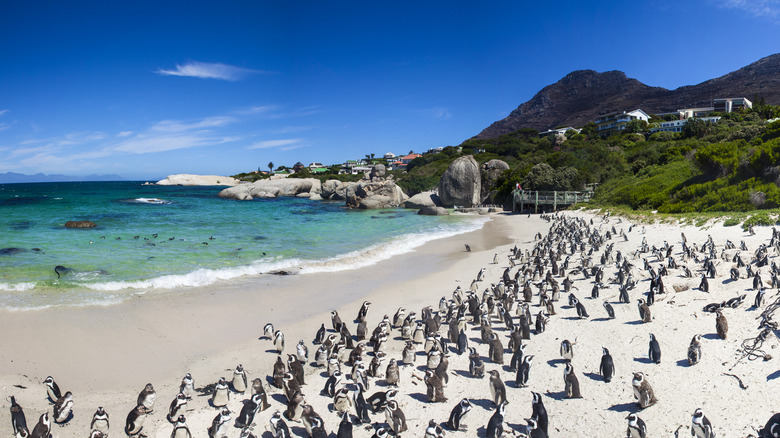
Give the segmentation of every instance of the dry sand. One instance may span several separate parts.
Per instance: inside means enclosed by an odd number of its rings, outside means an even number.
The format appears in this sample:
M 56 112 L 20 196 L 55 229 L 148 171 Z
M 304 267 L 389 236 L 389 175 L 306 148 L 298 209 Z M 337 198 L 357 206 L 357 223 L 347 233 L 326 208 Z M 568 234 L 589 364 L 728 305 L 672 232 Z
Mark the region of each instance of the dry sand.
M 545 233 L 551 224 L 538 217 L 496 215 L 481 230 L 434 241 L 414 251 L 368 267 L 349 271 L 246 279 L 205 288 L 145 295 L 115 306 L 53 309 L 30 312 L 1 312 L 0 327 L 4 334 L 0 354 L 0 384 L 7 409 L 11 394 L 24 409 L 31 430 L 41 413 L 50 409 L 42 379 L 52 374 L 63 391 L 74 392 L 74 417 L 66 427 L 53 426 L 53 437 L 88 436 L 91 417 L 98 406 L 104 406 L 112 419 L 111 436 L 122 436 L 125 419 L 146 383 L 153 383 L 158 394 L 154 412 L 146 418 L 144 433 L 151 437 L 169 437 L 173 426 L 164 418 L 184 373 L 191 372 L 198 388 L 214 383 L 224 375 L 229 381 L 236 364 L 243 364 L 250 380 L 270 376 L 276 356 L 271 341 L 261 337 L 263 326 L 269 321 L 286 334 L 286 353 L 293 353 L 298 339 L 305 339 L 312 359 L 316 348 L 311 342 L 321 323 L 330 329 L 330 310 L 336 308 L 354 335 L 356 324 L 352 322 L 364 299 L 373 303 L 367 317 L 369 330 L 400 306 L 419 313 L 426 304 L 437 308 L 440 297 L 450 298 L 457 285 L 467 290 L 480 268 L 486 267 L 486 280 L 479 284 L 479 294 L 502 277 L 512 245 L 531 250 L 536 232 Z M 778 404 L 778 339 L 771 334 L 763 346 L 774 360 L 738 361 L 742 339 L 756 337 L 760 310 L 749 309 L 755 293 L 743 267 L 740 281 L 727 280 L 731 261 L 718 260 L 718 278 L 710 281 L 710 294 L 698 291 L 701 264 L 686 262 L 695 276 L 685 279 L 677 269 L 663 279 L 668 291 L 652 305 L 653 322 L 641 324 L 635 300 L 649 290 L 649 279 L 641 258 L 630 257 L 638 284 L 628 304 L 617 304 L 618 286 L 607 282 L 615 273 L 614 263 L 606 266 L 605 289 L 595 301 L 589 298 L 593 280 L 574 274 L 575 292 L 590 313 L 590 319 L 579 319 L 563 294 L 544 334 L 532 334 L 526 352 L 535 356 L 527 389 L 514 387 L 514 373 L 508 372 L 509 350 L 503 366 L 488 361 L 488 346 L 479 342 L 479 326 L 470 326 L 469 336 L 490 369 L 499 370 L 508 390 L 507 434 L 517 434 L 531 414 L 531 391 L 542 393 L 550 419 L 550 437 L 625 436 L 628 412 L 638 412 L 631 388 L 632 372 L 643 371 L 660 401 L 638 414 L 647 424 L 649 436 L 690 435 L 691 413 L 701 406 L 720 437 L 746 436 L 765 424 Z M 450 354 L 450 380 L 444 391 L 447 403 L 428 403 L 425 384 L 411 376 L 424 374 L 424 355 L 420 352 L 415 367 L 402 367 L 399 402 L 409 422 L 408 436 L 422 436 L 430 419 L 444 423 L 454 405 L 465 396 L 475 407 L 464 419 L 467 431 L 447 432 L 451 436 L 484 436 L 484 428 L 493 412 L 487 378 L 470 378 L 467 355 Z M 754 237 L 736 227 L 725 228 L 718 224 L 708 229 L 663 225 L 634 226 L 627 241 L 613 237 L 614 248 L 626 255 L 633 252 L 645 237 L 649 245 L 673 244 L 675 256 L 680 263 L 680 231 L 699 246 L 711 233 L 719 254 L 726 240 L 745 241 L 750 251 L 741 252 L 746 262 L 760 243 L 769 243 L 771 228 L 758 228 Z M 334 436 L 340 421 L 329 398 L 319 394 L 325 383 L 324 370 L 306 366 L 305 398 L 325 420 L 326 430 Z M 563 399 L 563 365 L 558 350 L 563 338 L 575 342 L 573 363 L 584 399 Z M 197 396 L 187 405 L 186 419 L 194 437 L 204 436 L 217 410 L 209 406 L 207 396 Z M 716 337 L 714 315 L 702 312 L 703 305 L 728 299 L 740 294 L 749 294 L 741 308 L 725 310 L 730 329 L 727 341 Z M 284 392 L 266 384 L 272 406 L 255 417 L 254 435 L 270 437 L 267 421 L 276 410 L 285 411 Z M 602 347 L 610 348 L 617 372 L 611 383 L 604 383 L 598 373 Z M 685 353 L 694 334 L 703 335 L 702 361 L 688 367 Z M 566 213 L 594 219 L 595 227 L 628 231 L 629 221 L 613 218 L 606 221 L 587 213 Z M 660 366 L 647 361 L 649 333 L 656 334 L 664 356 Z M 399 359 L 404 343 L 393 330 L 387 356 Z M 229 406 L 234 420 L 248 395 L 233 394 Z M 600 303 L 605 299 L 613 303 L 617 318 L 610 321 Z M 0 435 L 11 435 L 10 414 L 0 423 Z M 382 379 L 372 379 L 368 394 L 385 389 Z M 355 426 L 354 436 L 371 437 L 374 429 Z M 288 422 L 295 436 L 307 436 L 302 424 Z M 497 322 L 494 327 L 506 347 L 509 333 Z M 765 304 L 776 300 L 776 289 L 767 290 Z M 687 291 L 674 293 L 673 285 L 690 285 Z M 531 314 L 539 313 L 537 296 L 531 303 Z M 580 265 L 579 253 L 571 257 L 570 266 Z M 384 414 L 376 414 L 371 421 L 384 424 Z M 738 379 L 723 373 L 738 375 L 748 389 L 740 389 Z M 238 437 L 241 430 L 231 427 L 228 437 Z M 656 268 L 660 264 L 649 254 L 644 254 Z M 769 279 L 768 268 L 762 268 L 765 283 Z M 470 244 L 472 253 L 464 252 L 464 243 Z M 494 254 L 499 254 L 499 264 L 492 264 Z

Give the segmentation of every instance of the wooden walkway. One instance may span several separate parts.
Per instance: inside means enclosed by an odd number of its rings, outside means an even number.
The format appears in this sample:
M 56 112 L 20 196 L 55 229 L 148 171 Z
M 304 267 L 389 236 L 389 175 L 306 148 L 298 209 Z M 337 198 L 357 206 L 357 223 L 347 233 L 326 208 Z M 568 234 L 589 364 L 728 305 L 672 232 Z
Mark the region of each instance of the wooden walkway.
M 537 213 L 539 205 L 552 205 L 553 211 L 557 210 L 559 206 L 568 206 L 578 203 L 589 202 L 593 195 L 593 191 L 537 191 L 515 190 L 513 193 L 513 212 L 522 212 L 527 205 L 533 204 L 534 208 L 534 213 Z

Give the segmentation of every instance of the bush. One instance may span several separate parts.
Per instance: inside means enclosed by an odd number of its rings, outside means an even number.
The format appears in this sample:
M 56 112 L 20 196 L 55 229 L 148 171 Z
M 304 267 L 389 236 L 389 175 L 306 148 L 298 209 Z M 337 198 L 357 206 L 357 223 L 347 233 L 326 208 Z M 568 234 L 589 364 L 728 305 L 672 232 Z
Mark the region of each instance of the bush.
M 723 226 L 725 227 L 729 227 L 738 225 L 740 222 L 740 220 L 735 218 L 728 218 L 723 222 Z
M 777 220 L 773 217 L 768 214 L 762 212 L 751 216 L 743 223 L 742 227 L 746 230 L 751 226 L 772 226 L 777 224 Z

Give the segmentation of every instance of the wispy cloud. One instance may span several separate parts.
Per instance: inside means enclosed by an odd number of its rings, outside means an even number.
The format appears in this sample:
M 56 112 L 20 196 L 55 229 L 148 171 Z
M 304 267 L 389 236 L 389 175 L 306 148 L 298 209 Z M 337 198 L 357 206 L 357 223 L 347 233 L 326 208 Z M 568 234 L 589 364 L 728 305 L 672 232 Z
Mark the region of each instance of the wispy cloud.
M 724 8 L 741 10 L 757 17 L 777 18 L 780 17 L 780 0 L 718 0 L 720 7 Z
M 247 149 L 259 149 L 274 148 L 278 147 L 284 150 L 288 150 L 293 149 L 300 146 L 299 144 L 304 140 L 300 138 L 292 138 L 290 139 L 269 140 L 257 142 L 247 147 Z
M 1 110 L 0 111 L 0 116 L 2 116 L 9 112 L 9 110 L 7 109 L 3 109 Z
M 172 76 L 193 77 L 205 79 L 215 79 L 231 81 L 237 81 L 251 74 L 257 73 L 261 73 L 261 71 L 239 67 L 221 63 L 208 63 L 193 61 L 183 64 L 177 64 L 175 69 L 159 69 L 156 73 L 166 76 Z
M 412 111 L 410 112 L 422 115 L 428 117 L 440 120 L 444 120 L 451 119 L 452 115 L 449 109 L 445 107 L 434 107 L 430 108 L 410 110 Z

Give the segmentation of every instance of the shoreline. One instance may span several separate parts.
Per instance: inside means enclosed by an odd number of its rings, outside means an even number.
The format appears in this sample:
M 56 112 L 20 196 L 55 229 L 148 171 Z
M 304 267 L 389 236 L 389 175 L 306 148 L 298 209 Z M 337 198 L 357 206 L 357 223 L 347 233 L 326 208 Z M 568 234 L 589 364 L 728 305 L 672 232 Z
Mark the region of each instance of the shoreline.
M 45 389 L 40 382 L 48 375 L 54 376 L 63 391 L 72 390 L 76 403 L 74 425 L 53 432 L 85 430 L 93 412 L 100 405 L 115 416 L 123 416 L 133 408 L 132 401 L 146 382 L 153 382 L 160 398 L 158 411 L 172 399 L 183 373 L 192 372 L 198 386 L 216 381 L 218 370 L 241 363 L 256 376 L 270 374 L 271 357 L 263 351 L 268 341 L 259 341 L 263 325 L 268 322 L 285 331 L 289 352 L 299 338 L 310 342 L 314 333 L 310 323 L 322 320 L 334 308 L 344 312 L 345 322 L 352 312 L 351 307 L 365 299 L 373 300 L 379 309 L 384 296 L 399 288 L 407 295 L 420 284 L 431 285 L 430 277 L 436 278 L 451 265 L 468 259 L 463 242 L 470 242 L 474 253 L 510 243 L 510 237 L 501 237 L 496 223 L 510 218 L 495 214 L 480 229 L 430 241 L 410 251 L 360 269 L 284 276 L 266 275 L 254 279 L 234 280 L 197 288 L 169 291 L 164 294 L 139 295 L 122 303 L 104 307 L 55 308 L 31 311 L 1 311 L 0 328 L 17 336 L 4 340 L 0 361 L 6 365 L 0 378 L 5 398 L 14 394 L 27 413 L 28 423 L 33 423 L 45 406 L 32 401 L 45 399 Z M 454 286 L 448 281 L 435 295 L 450 295 Z M 252 350 L 262 365 L 249 365 L 254 361 L 245 354 Z M 110 395 L 107 400 L 86 393 Z M 14 388 L 15 383 L 25 386 L 26 390 Z M 0 434 L 8 426 L 0 422 Z M 306 302 L 306 308 L 297 307 L 298 302 Z M 23 358 L 19 351 L 29 351 Z M 283 290 L 283 298 L 276 295 Z

